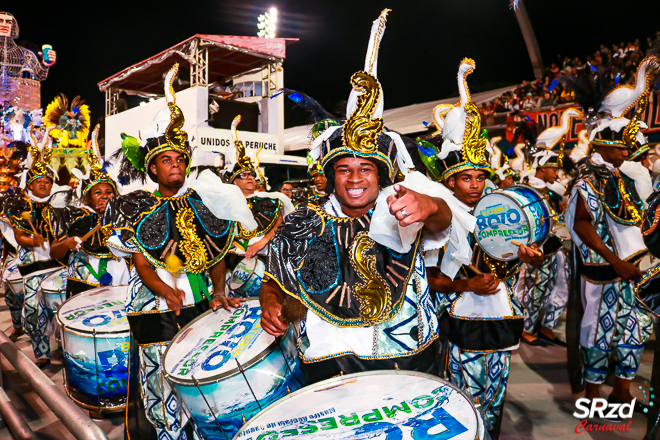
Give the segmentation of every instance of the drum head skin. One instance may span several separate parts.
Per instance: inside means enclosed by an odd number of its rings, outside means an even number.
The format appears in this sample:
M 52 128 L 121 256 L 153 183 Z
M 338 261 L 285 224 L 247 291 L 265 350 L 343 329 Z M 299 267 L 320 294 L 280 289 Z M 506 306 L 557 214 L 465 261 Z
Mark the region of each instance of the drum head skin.
M 233 438 L 241 440 L 271 440 L 283 438 L 300 439 L 376 439 L 394 438 L 403 440 L 432 439 L 473 440 L 484 437 L 477 412 L 468 397 L 454 386 L 432 375 L 407 371 L 374 371 L 347 375 L 323 381 L 304 388 L 274 403 L 249 421 Z
M 168 379 L 177 383 L 188 384 L 193 383 L 193 377 L 201 383 L 228 377 L 239 373 L 236 359 L 245 370 L 268 351 L 270 346 L 275 342 L 275 338 L 264 331 L 260 325 L 261 311 L 259 300 L 251 299 L 231 311 L 220 308 L 215 312 L 210 310 L 194 320 L 176 336 L 165 353 L 164 368 Z
M 477 219 L 477 228 L 475 232 L 479 245 L 488 256 L 503 261 L 511 261 L 517 259 L 518 246 L 513 244 L 513 240 L 528 246 L 534 243 L 541 245 L 548 236 L 552 226 L 549 209 L 547 203 L 540 194 L 531 187 L 516 185 L 491 193 L 481 198 L 475 207 L 474 214 Z
M 51 292 L 56 292 L 65 291 L 67 286 L 67 268 L 63 268 L 52 273 L 45 277 L 41 284 L 41 290 Z
M 67 300 L 60 308 L 57 313 L 58 322 L 68 330 L 90 334 L 129 332 L 129 327 L 125 310 L 125 305 L 127 290 L 127 286 L 115 286 L 113 287 L 101 287 L 81 293 Z

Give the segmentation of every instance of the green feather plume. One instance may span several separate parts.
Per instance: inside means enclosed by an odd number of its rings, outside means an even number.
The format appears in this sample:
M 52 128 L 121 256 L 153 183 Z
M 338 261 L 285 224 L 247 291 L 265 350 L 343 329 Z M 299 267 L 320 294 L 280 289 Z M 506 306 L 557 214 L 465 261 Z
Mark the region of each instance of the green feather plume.
M 136 138 L 132 136 L 123 133 L 121 134 L 122 142 L 122 150 L 126 158 L 130 161 L 134 168 L 141 172 L 145 172 L 145 163 L 144 165 L 145 156 L 144 152 L 140 148 L 140 141 Z

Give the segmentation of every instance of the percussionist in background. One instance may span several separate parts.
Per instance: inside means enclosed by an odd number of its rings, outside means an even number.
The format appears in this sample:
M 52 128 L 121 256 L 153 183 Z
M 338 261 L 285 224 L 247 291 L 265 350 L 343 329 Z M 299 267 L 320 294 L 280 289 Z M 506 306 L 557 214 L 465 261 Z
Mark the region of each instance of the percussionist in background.
M 90 168 L 86 176 L 79 175 L 80 179 L 76 196 L 82 203 L 82 207 L 69 204 L 65 208 L 52 210 L 51 222 L 55 238 L 50 253 L 53 258 L 64 260 L 70 252 L 66 294 L 67 299 L 79 293 L 104 285 L 127 285 L 129 281 L 129 273 L 126 261 L 122 258 L 114 257 L 106 243 L 111 227 L 100 228 L 101 220 L 109 200 L 117 195 L 117 185 L 104 169 L 98 145 L 99 124 L 92 133 L 92 151 L 89 156 Z
M 51 204 L 51 193 L 56 177 L 49 167 L 49 162 L 52 152 L 49 143 L 48 130 L 44 136 L 42 143 L 38 146 L 30 124 L 31 144 L 28 148 L 31 159 L 31 163 L 21 184 L 22 190 L 5 199 L 2 215 L 13 228 L 5 231 L 17 243 L 18 267 L 24 282 L 24 300 L 22 316 L 23 326 L 32 341 L 32 346 L 37 365 L 42 368 L 50 363 L 50 338 L 46 331 L 49 319 L 40 287 L 43 279 L 51 272 L 65 265 L 50 256 L 49 246 L 53 239 L 53 233 L 49 220 L 53 208 Z
M 236 160 L 232 170 L 227 177 L 228 182 L 238 187 L 246 198 L 248 206 L 252 212 L 258 226 L 254 231 L 247 231 L 242 225 L 238 224 L 238 232 L 230 251 L 230 255 L 227 260 L 227 266 L 230 271 L 235 268 L 242 256 L 249 259 L 257 256 L 265 261 L 268 254 L 268 245 L 272 238 L 283 217 L 294 210 L 291 200 L 283 194 L 278 192 L 268 192 L 258 191 L 256 179 L 258 170 L 242 144 L 238 139 L 237 127 L 241 120 L 240 114 L 234 120 L 232 124 L 232 136 L 236 150 Z

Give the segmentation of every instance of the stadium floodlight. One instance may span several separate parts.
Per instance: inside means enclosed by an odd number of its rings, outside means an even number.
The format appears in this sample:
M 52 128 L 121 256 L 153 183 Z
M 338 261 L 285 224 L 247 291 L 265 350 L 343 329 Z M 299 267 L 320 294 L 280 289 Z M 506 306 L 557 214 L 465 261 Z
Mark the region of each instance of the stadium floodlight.
M 258 30 L 257 36 L 264 38 L 275 38 L 276 34 L 278 17 L 278 12 L 275 7 L 271 7 L 269 11 L 263 14 L 259 15 L 257 24 Z

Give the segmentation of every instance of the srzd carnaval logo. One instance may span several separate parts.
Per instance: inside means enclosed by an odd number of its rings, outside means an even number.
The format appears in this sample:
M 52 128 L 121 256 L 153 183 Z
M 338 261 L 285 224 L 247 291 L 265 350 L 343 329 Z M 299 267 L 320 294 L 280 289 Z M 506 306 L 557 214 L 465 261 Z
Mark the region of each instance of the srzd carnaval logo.
M 629 420 L 625 423 L 618 424 L 599 424 L 589 423 L 588 419 L 594 418 L 596 416 L 601 419 L 606 420 L 611 420 L 632 419 L 633 412 L 636 399 L 628 404 L 622 404 L 610 403 L 604 398 L 589 399 L 585 398 L 581 398 L 576 401 L 575 405 L 577 410 L 572 415 L 581 420 L 575 428 L 576 433 L 596 431 L 630 431 L 631 420 Z

